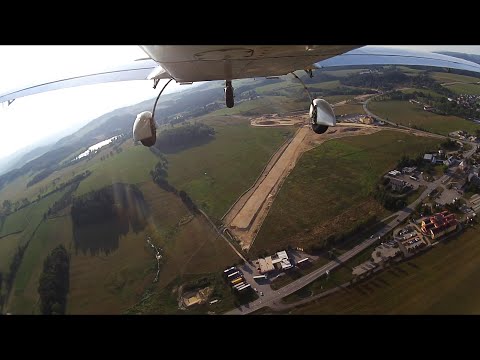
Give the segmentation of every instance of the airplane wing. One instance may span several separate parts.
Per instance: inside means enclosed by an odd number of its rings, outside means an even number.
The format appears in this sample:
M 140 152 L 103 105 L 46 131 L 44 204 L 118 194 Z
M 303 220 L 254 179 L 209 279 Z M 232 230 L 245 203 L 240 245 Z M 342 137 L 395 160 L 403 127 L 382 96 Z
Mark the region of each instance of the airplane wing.
M 201 45 L 187 46 L 163 45 L 161 46 L 140 46 L 150 58 L 101 71 L 65 79 L 58 79 L 17 89 L 10 90 L 0 94 L 0 102 L 10 102 L 20 97 L 58 89 L 116 81 L 155 79 L 173 79 L 179 82 L 192 82 L 214 80 L 224 80 L 285 75 L 296 70 L 323 69 L 333 67 L 352 65 L 423 65 L 480 72 L 480 65 L 469 61 L 445 55 L 425 52 L 366 46 L 362 47 L 349 45 L 283 45 L 263 46 L 235 45 Z
M 139 80 L 145 80 L 152 75 L 157 79 L 163 79 L 170 78 L 170 75 L 158 66 L 156 62 L 150 59 L 144 59 L 132 62 L 127 64 L 88 74 L 62 79 L 58 79 L 47 82 L 34 84 L 24 87 L 10 90 L 0 95 L 0 103 L 7 102 L 11 103 L 17 98 L 49 91 L 72 87 L 118 81 Z
M 366 46 L 361 48 L 355 49 L 335 57 L 315 63 L 315 67 L 319 69 L 342 66 L 363 65 L 410 65 L 439 67 L 453 69 L 465 70 L 475 72 L 480 72 L 480 64 L 454 57 L 441 54 L 419 51 L 370 46 Z

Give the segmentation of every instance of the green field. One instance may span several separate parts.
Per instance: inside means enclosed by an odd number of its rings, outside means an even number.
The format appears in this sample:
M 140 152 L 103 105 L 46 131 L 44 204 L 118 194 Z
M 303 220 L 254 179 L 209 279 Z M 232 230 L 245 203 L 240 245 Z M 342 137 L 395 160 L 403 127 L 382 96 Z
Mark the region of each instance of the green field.
M 416 75 L 424 71 L 419 69 L 405 66 L 396 66 L 397 69 L 407 74 L 408 75 Z
M 452 85 L 448 85 L 444 87 L 446 87 L 457 94 L 463 94 L 480 95 L 480 85 L 474 84 L 454 84 Z
M 308 98 L 302 100 L 296 97 L 280 95 L 278 96 L 265 96 L 256 99 L 244 101 L 235 105 L 233 108 L 223 108 L 210 113 L 208 116 L 212 117 L 220 115 L 259 115 L 273 113 L 286 113 L 292 111 L 303 110 L 307 111 L 309 107 L 309 103 Z M 284 83 L 280 83 L 282 87 L 286 87 Z
M 70 271 L 70 288 L 67 305 L 67 314 L 117 314 L 126 311 L 140 300 L 148 288 L 165 300 L 165 304 L 153 306 L 143 310 L 153 313 L 172 312 L 177 311 L 174 297 L 174 308 L 169 305 L 171 294 L 162 290 L 173 283 L 182 283 L 184 278 L 197 278 L 206 274 L 217 274 L 228 265 L 239 259 L 222 238 L 218 237 L 209 224 L 201 217 L 191 218 L 190 213 L 178 197 L 162 190 L 150 180 L 140 185 L 151 212 L 148 224 L 142 231 L 135 233 L 131 230 L 125 235 L 119 238 L 118 248 L 108 254 L 102 253 L 95 255 L 75 251 L 72 232 L 72 224 L 70 215 L 49 219 L 42 222 L 32 237 L 16 276 L 12 293 L 9 300 L 8 311 L 17 314 L 25 314 L 38 313 L 38 280 L 41 273 L 44 259 L 55 246 L 61 243 L 65 245 L 71 256 Z M 158 283 L 151 285 L 157 269 L 152 248 L 146 243 L 146 236 L 151 236 L 153 242 L 162 248 L 163 262 Z M 18 241 L 13 235 L 2 239 L 12 244 L 9 248 L 15 248 Z M 224 296 L 224 305 L 232 301 L 228 292 Z
M 333 104 L 346 100 L 350 100 L 354 99 L 357 95 L 334 95 L 330 96 L 326 96 L 322 98 L 324 99 L 333 105 Z
M 13 257 L 18 246 L 22 244 L 22 237 L 21 233 L 17 234 L 13 234 L 5 237 L 0 238 L 0 272 L 6 274 L 9 270 L 10 264 Z
M 331 235 L 347 231 L 366 218 L 376 215 L 379 220 L 387 216 L 388 212 L 376 202 L 370 194 L 381 175 L 392 169 L 403 154 L 415 155 L 432 149 L 436 149 L 440 141 L 434 139 L 414 136 L 393 131 L 381 131 L 372 135 L 349 137 L 337 140 L 331 140 L 304 154 L 292 172 L 288 177 L 273 204 L 251 250 L 256 253 L 264 250 L 275 251 L 288 245 L 305 247 L 313 243 L 317 243 Z
M 92 190 L 100 188 L 115 182 L 128 183 L 134 184 L 148 180 L 152 177 L 148 174 L 158 161 L 158 158 L 147 148 L 141 145 L 125 147 L 122 152 L 103 161 L 98 161 L 88 168 L 92 173 L 89 177 L 82 181 L 76 192 L 78 196 L 88 192 Z
M 25 252 L 20 266 L 17 272 L 9 303 L 9 311 L 16 314 L 28 314 L 39 313 L 36 306 L 38 299 L 38 281 L 43 268 L 43 261 L 53 248 L 60 244 L 64 244 L 68 250 L 71 237 L 71 225 L 70 216 L 47 220 L 41 223 L 31 240 Z
M 470 229 L 463 234 L 438 245 L 426 253 L 406 262 L 396 265 L 365 282 L 356 285 L 347 291 L 340 291 L 332 295 L 292 311 L 296 314 L 480 314 L 480 289 L 477 285 L 480 274 L 480 248 L 477 244 L 480 240 L 478 225 L 477 228 Z
M 240 194 L 252 185 L 271 156 L 279 147 L 294 131 L 294 127 L 262 128 L 251 127 L 248 119 L 235 117 L 206 117 L 205 123 L 214 127 L 216 131 L 215 140 L 201 146 L 192 148 L 167 156 L 169 161 L 169 180 L 176 188 L 185 190 L 197 204 L 210 215 L 220 219 Z
M 108 255 L 93 256 L 80 254 L 72 257 L 71 272 L 71 288 L 69 296 L 68 312 L 78 314 L 117 314 L 127 311 L 141 299 L 147 289 L 154 292 L 156 297 L 162 296 L 162 304 L 156 303 L 143 311 L 153 313 L 163 313 L 176 310 L 176 301 L 172 294 L 164 294 L 163 289 L 175 281 L 181 281 L 182 277 L 189 275 L 194 277 L 200 274 L 217 273 L 238 259 L 222 238 L 218 238 L 209 225 L 200 218 L 195 218 L 184 225 L 178 225 L 181 219 L 190 216 L 189 212 L 178 197 L 162 190 L 150 181 L 141 184 L 140 187 L 151 210 L 151 216 L 145 229 L 138 233 L 131 232 L 120 238 L 119 249 Z M 146 236 L 150 236 L 155 244 L 161 247 L 164 260 L 157 283 L 152 284 L 156 271 L 156 263 L 153 251 L 146 241 Z
M 342 70 L 323 70 L 322 72 L 329 75 L 337 77 L 345 77 L 349 76 L 353 74 L 356 74 L 366 70 L 367 69 L 344 69 Z
M 363 111 L 363 106 L 359 104 L 344 104 L 346 105 L 341 105 L 337 106 L 334 108 L 334 112 L 336 116 L 342 115 L 357 114 L 365 114 L 364 109 Z
M 279 93 L 281 95 L 288 95 L 292 93 L 292 91 L 299 90 L 303 89 L 302 85 L 296 79 L 294 80 L 289 79 L 284 81 L 258 87 L 255 88 L 255 92 L 261 95 L 270 94 L 274 91 Z
M 342 285 L 348 282 L 353 278 L 352 271 L 353 268 L 369 260 L 373 251 L 378 244 L 377 242 L 362 251 L 354 257 L 332 271 L 330 273 L 328 277 L 323 276 L 317 279 L 306 286 L 282 299 L 282 302 L 287 303 L 293 303 L 305 298 Z
M 41 194 L 42 196 L 54 190 L 56 186 L 71 179 L 76 175 L 88 170 L 97 169 L 103 165 L 108 163 L 120 155 L 115 154 L 104 161 L 99 160 L 101 157 L 107 154 L 112 150 L 112 146 L 105 146 L 91 159 L 85 159 L 71 166 L 66 167 L 54 172 L 41 181 L 27 188 L 27 183 L 31 180 L 36 173 L 29 173 L 18 178 L 13 181 L 0 190 L 0 202 L 6 199 L 14 202 L 23 198 L 26 198 L 32 201 L 37 199 L 37 195 Z M 133 140 L 128 140 L 121 146 L 123 150 L 127 150 L 131 148 L 133 144 Z M 93 178 L 105 175 L 105 173 L 97 173 Z M 126 155 L 128 161 L 136 156 Z M 96 182 L 100 185 L 106 182 L 99 182 L 93 179 L 93 182 Z M 111 172 L 111 166 L 107 165 L 108 172 Z M 121 155 L 125 156 L 122 151 Z M 124 163 L 124 171 L 126 171 Z M 41 189 L 45 190 L 41 193 Z M 130 163 L 128 167 L 132 166 Z
M 421 92 L 425 94 L 428 94 L 435 98 L 442 97 L 444 96 L 442 95 L 429 89 L 410 88 L 408 89 L 402 89 L 401 91 L 406 94 L 410 94 L 414 92 Z
M 44 198 L 37 202 L 35 202 L 9 215 L 6 219 L 1 229 L 0 236 L 4 236 L 16 232 L 23 231 L 22 236 L 27 237 L 32 233 L 34 229 L 41 220 L 44 214 L 52 203 L 60 198 L 66 190 L 58 191 Z
M 341 86 L 343 86 L 342 85 L 339 80 L 331 80 L 333 81 L 328 81 L 317 84 L 309 84 L 309 87 L 315 89 L 321 89 L 330 90 L 335 89 Z
M 375 114 L 383 118 L 396 123 L 407 126 L 417 126 L 430 132 L 447 135 L 451 132 L 459 130 L 463 130 L 474 134 L 476 129 L 480 129 L 480 126 L 470 121 L 454 116 L 443 116 L 435 114 L 431 112 L 425 111 L 418 105 L 410 103 L 406 101 L 381 101 L 379 102 L 373 101 L 368 103 L 368 109 Z
M 53 188 L 53 179 L 60 183 L 87 169 L 93 173 L 79 185 L 76 196 L 115 182 L 135 183 L 139 184 L 152 211 L 148 227 L 137 234 L 130 232 L 120 238 L 118 248 L 108 255 L 85 255 L 74 251 L 70 216 L 68 210 L 65 217 L 48 220 L 40 225 L 34 237 L 30 237 L 47 209 L 63 192 L 57 192 L 9 216 L 2 226 L 0 244 L 2 265 L 6 271 L 17 246 L 31 239 L 18 272 L 9 301 L 8 311 L 15 313 L 31 313 L 36 311 L 38 281 L 44 258 L 57 243 L 62 242 L 72 254 L 71 265 L 70 290 L 67 307 L 67 313 L 120 313 L 126 311 L 139 301 L 149 288 L 166 304 L 155 303 L 141 311 L 156 313 L 177 311 L 175 299 L 170 291 L 173 284 L 211 274 L 217 274 L 226 266 L 235 262 L 238 258 L 222 238 L 218 237 L 202 218 L 189 219 L 189 213 L 179 198 L 162 190 L 151 182 L 149 172 L 159 159 L 152 152 L 141 146 L 134 147 L 129 139 L 122 147 L 123 151 L 102 161 L 100 157 L 110 152 L 108 148 L 103 150 L 92 159 L 61 170 L 28 189 L 24 186 L 33 173 L 9 185 L 20 198 L 29 190 L 34 198 L 39 187 Z M 175 154 L 170 154 L 169 181 L 180 189 L 185 189 L 199 204 L 220 218 L 237 196 L 252 184 L 270 157 L 294 130 L 293 128 L 254 128 L 249 125 L 249 119 L 232 117 L 209 118 L 205 121 L 217 129 L 216 139 L 207 144 L 191 148 Z M 152 286 L 152 281 L 156 271 L 156 265 L 151 248 L 146 245 L 145 238 L 148 234 L 166 251 L 159 281 Z M 223 300 L 216 308 L 231 307 L 233 299 L 227 286 L 218 290 Z M 188 222 L 179 226 L 182 219 Z M 22 230 L 20 234 L 7 235 Z
M 473 82 L 479 82 L 480 78 L 478 77 L 474 77 L 462 75 L 459 75 L 451 73 L 434 72 L 430 74 L 432 78 L 441 83 L 458 82 L 470 83 Z

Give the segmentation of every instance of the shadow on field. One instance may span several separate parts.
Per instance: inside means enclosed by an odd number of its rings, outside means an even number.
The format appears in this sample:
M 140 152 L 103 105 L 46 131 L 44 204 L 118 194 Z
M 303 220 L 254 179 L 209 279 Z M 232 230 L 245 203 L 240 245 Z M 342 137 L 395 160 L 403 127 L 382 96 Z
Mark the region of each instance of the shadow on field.
M 352 288 L 362 295 L 368 295 L 368 294 L 362 287 L 362 285 L 357 285 L 359 286 L 354 286 L 356 287 Z
M 396 277 L 400 277 L 400 275 L 393 269 L 395 268 L 391 268 L 387 271 Z
M 76 253 L 80 250 L 83 254 L 98 255 L 102 253 L 107 255 L 116 250 L 119 246 L 119 242 L 120 236 L 125 235 L 131 230 L 136 233 L 144 229 L 147 223 L 148 209 L 143 198 L 143 194 L 137 189 L 131 186 L 117 183 L 86 195 L 75 200 L 74 205 L 77 209 L 72 210 L 73 234 Z
M 73 231 L 75 247 L 77 252 L 80 250 L 84 255 L 88 253 L 91 255 L 98 255 L 102 253 L 107 255 L 116 250 L 119 245 L 119 239 L 121 235 L 126 235 L 129 230 L 129 225 L 128 218 L 126 219 L 117 218 L 117 219 L 99 224 L 95 224 L 78 227 L 74 227 Z
M 419 269 L 420 268 L 417 264 L 409 262 L 407 262 L 407 266 L 408 265 L 416 269 Z
M 377 280 L 386 286 L 390 286 L 390 283 L 389 283 L 382 278 L 378 278 Z

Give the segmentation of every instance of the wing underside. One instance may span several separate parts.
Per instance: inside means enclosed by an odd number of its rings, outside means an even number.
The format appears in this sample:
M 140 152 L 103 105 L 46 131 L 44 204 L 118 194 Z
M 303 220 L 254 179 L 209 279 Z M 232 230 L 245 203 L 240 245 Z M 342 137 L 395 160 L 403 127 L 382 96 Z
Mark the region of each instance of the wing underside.
M 158 67 L 157 63 L 150 59 L 145 59 L 103 71 L 62 79 L 50 81 L 12 90 L 0 95 L 0 103 L 8 101 L 10 102 L 17 98 L 32 95 L 39 93 L 73 87 L 119 81 L 140 80 L 145 80 L 152 71 Z M 167 73 L 163 73 L 159 78 L 171 78 Z
M 348 52 L 332 58 L 315 63 L 315 67 L 324 69 L 333 67 L 344 66 L 379 65 L 409 65 L 439 67 L 477 72 L 480 72 L 480 64 L 469 61 L 463 59 L 445 55 L 420 51 L 380 47 L 368 46 L 352 50 Z
M 178 46 L 142 46 L 143 50 L 149 55 L 151 59 L 144 59 L 103 71 L 40 83 L 8 91 L 0 95 L 0 102 L 10 102 L 17 98 L 43 92 L 78 86 L 117 81 L 144 80 L 153 76 L 157 79 L 173 78 L 178 82 L 190 82 L 214 80 L 223 80 L 275 76 L 285 75 L 296 70 L 304 70 L 314 68 L 324 69 L 334 67 L 356 65 L 414 65 L 429 66 L 480 72 L 480 65 L 469 61 L 445 55 L 418 51 L 367 46 L 359 48 L 351 45 L 318 45 L 308 46 L 304 45 L 256 46 L 241 45 L 225 46 L 216 45 Z

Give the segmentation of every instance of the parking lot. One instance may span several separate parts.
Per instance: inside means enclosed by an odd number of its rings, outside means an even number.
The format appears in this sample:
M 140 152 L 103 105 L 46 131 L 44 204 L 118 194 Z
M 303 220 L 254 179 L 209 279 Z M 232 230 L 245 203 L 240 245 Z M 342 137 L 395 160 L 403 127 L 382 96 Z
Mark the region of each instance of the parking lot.
M 470 198 L 470 204 L 474 212 L 478 213 L 480 210 L 480 195 L 476 194 Z
M 461 195 L 458 190 L 457 190 L 453 188 L 451 189 L 444 189 L 444 191 L 436 198 L 436 202 L 441 205 L 448 204 L 452 203 L 455 200 L 460 199 Z
M 414 175 L 401 174 L 396 176 L 387 175 L 384 177 L 387 177 L 391 179 L 403 180 L 407 185 L 411 186 L 413 190 L 417 190 L 420 185 L 425 185 L 426 183 L 424 180 Z M 418 180 L 413 180 L 410 176 L 411 176 Z

